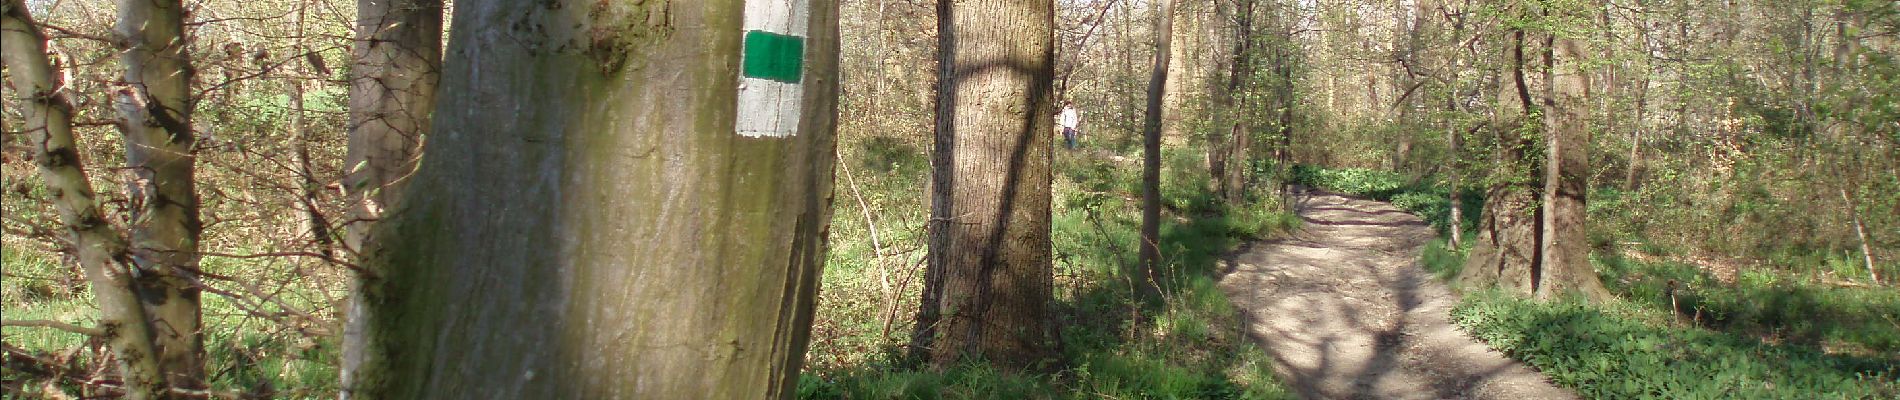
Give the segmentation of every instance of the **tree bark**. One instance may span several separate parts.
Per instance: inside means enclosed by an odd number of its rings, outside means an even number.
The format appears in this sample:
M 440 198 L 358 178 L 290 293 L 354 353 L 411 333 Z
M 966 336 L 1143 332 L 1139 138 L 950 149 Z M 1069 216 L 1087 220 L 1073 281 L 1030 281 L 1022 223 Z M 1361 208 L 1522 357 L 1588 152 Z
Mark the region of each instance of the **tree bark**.
M 289 69 L 286 74 L 281 76 L 286 82 L 289 107 L 288 124 L 292 162 L 299 179 L 299 196 L 293 207 L 300 211 L 295 237 L 308 238 L 319 254 L 328 257 L 334 255 L 333 238 L 328 221 L 319 206 L 323 183 L 317 178 L 310 151 L 311 132 L 305 118 L 305 81 L 311 73 L 308 60 L 319 59 L 319 55 L 309 49 L 305 43 L 307 31 L 305 25 L 308 2 L 299 4 L 292 18 L 294 33 L 292 54 L 301 56 L 286 65 Z
M 180 0 L 120 0 L 117 29 L 125 68 L 123 80 L 115 91 L 117 108 L 123 118 L 118 125 L 126 140 L 126 159 L 131 177 L 127 183 L 133 206 L 129 253 L 139 272 L 133 280 L 153 327 L 157 356 L 171 388 L 203 389 L 204 354 L 198 277 L 199 239 L 203 227 L 195 184 L 195 133 L 192 129 L 191 80 L 194 72 L 189 62 L 187 37 L 184 30 L 184 8 Z
M 1863 257 L 1864 264 L 1870 275 L 1870 281 L 1875 285 L 1880 285 L 1882 281 L 1876 267 L 1872 247 L 1859 211 L 1857 203 L 1844 187 L 1839 192 L 1844 201 L 1851 219 L 1853 223 Z
M 369 399 L 458 398 L 790 398 L 808 341 L 830 211 L 835 148 L 838 49 L 837 2 L 824 0 L 626 3 L 473 1 L 456 3 L 454 31 L 427 156 L 402 195 L 365 239 L 363 262 L 376 275 L 365 275 L 360 292 L 366 356 L 353 372 L 352 396 Z
M 940 369 L 968 359 L 983 359 L 1008 369 L 1022 369 L 1052 354 L 1048 304 L 1052 295 L 1051 193 L 1052 103 L 1054 6 L 1050 0 L 938 1 L 939 70 L 934 148 L 932 153 L 931 214 L 925 287 L 911 346 L 912 355 Z
M 415 170 L 423 137 L 429 130 L 441 68 L 443 9 L 442 0 L 358 0 L 351 74 L 348 145 L 345 161 L 344 191 L 349 209 L 348 221 L 344 226 L 344 249 L 358 258 L 372 227 L 394 201 L 401 198 L 402 185 Z M 354 386 L 354 371 L 379 353 L 369 350 L 365 315 L 357 305 L 364 301 L 361 290 L 352 289 L 343 322 L 341 375 L 342 399 L 348 400 Z M 364 269 L 352 284 L 355 289 L 380 275 L 379 271 Z
M 1528 153 L 1535 142 L 1528 129 L 1537 126 L 1529 118 L 1536 113 L 1529 93 L 1532 85 L 1527 74 L 1525 31 L 1510 32 L 1510 43 L 1502 47 L 1509 63 L 1509 80 L 1498 79 L 1498 108 L 1493 117 L 1492 128 L 1497 134 L 1498 149 L 1495 153 L 1476 244 L 1459 277 L 1460 286 L 1469 287 L 1498 287 L 1507 292 L 1527 297 L 1535 294 L 1539 245 L 1541 210 L 1536 203 L 1539 197 L 1531 171 L 1537 171 Z
M 359 249 L 371 223 L 400 196 L 401 183 L 414 172 L 423 135 L 429 131 L 441 67 L 443 8 L 442 0 L 358 0 L 350 94 L 350 125 L 348 150 L 345 163 L 345 187 L 353 216 L 347 226 L 346 243 L 350 249 Z
M 46 38 L 31 16 L 22 0 L 8 0 L 0 5 L 0 55 L 3 60 L 22 114 L 25 139 L 32 147 L 34 159 L 64 228 L 76 251 L 78 260 L 87 277 L 101 311 L 99 327 L 103 334 L 99 339 L 110 345 L 123 385 L 125 398 L 136 400 L 164 398 L 168 394 L 162 366 L 153 354 L 157 352 L 143 306 L 134 292 L 129 272 L 134 268 L 124 237 L 107 222 L 100 208 L 99 201 L 83 167 L 72 129 L 72 107 L 57 69 L 47 57 Z
M 1138 286 L 1143 294 L 1151 296 L 1158 293 L 1160 262 L 1159 236 L 1161 196 L 1160 192 L 1161 142 L 1164 132 L 1166 88 L 1170 73 L 1170 54 L 1173 26 L 1172 17 L 1176 4 L 1176 0 L 1163 0 L 1156 24 L 1157 49 L 1147 94 L 1148 102 L 1144 121 L 1143 197 L 1142 208 L 1141 243 L 1139 254 L 1139 278 L 1143 283 Z
M 1583 40 L 1552 33 L 1546 69 L 1546 87 L 1542 98 L 1546 152 L 1544 184 L 1540 271 L 1536 293 L 1538 298 L 1548 300 L 1564 296 L 1579 295 L 1591 301 L 1601 301 L 1612 297 L 1602 284 L 1589 259 L 1590 247 L 1587 236 L 1588 148 L 1590 141 L 1591 74 L 1582 66 L 1588 53 Z M 1574 19 L 1585 16 L 1587 11 L 1596 8 L 1554 6 L 1553 13 Z
M 1211 6 L 1215 0 L 1185 1 L 1173 0 L 1171 5 L 1159 6 L 1160 14 L 1171 20 L 1176 19 L 1181 21 L 1169 21 L 1167 32 L 1170 41 L 1182 44 L 1165 48 L 1170 52 L 1169 64 L 1165 66 L 1168 76 L 1162 91 L 1165 111 L 1161 128 L 1163 138 L 1171 142 L 1185 139 L 1189 133 L 1190 115 L 1200 115 L 1199 98 L 1194 97 L 1197 91 L 1209 87 L 1204 85 L 1207 73 L 1206 67 L 1197 51 L 1206 39 L 1203 29 L 1207 24 L 1201 5 Z
M 1237 25 L 1234 34 L 1233 56 L 1227 81 L 1217 97 L 1220 115 L 1227 119 L 1226 124 L 1215 124 L 1216 128 L 1227 127 L 1210 132 L 1208 145 L 1210 172 L 1215 181 L 1216 193 L 1229 204 L 1238 204 L 1244 200 L 1244 183 L 1241 178 L 1247 165 L 1250 134 L 1248 130 L 1247 105 L 1242 92 L 1245 88 L 1244 84 L 1252 75 L 1252 43 L 1254 0 L 1237 0 Z

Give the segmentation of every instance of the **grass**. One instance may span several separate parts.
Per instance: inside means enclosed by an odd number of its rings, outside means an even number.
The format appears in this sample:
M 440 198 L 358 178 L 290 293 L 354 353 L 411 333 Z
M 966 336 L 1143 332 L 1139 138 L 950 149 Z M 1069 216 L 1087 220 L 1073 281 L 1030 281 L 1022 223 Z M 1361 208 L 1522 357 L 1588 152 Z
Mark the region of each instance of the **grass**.
M 1059 320 L 1060 355 L 1047 370 L 1023 374 L 1006 373 L 975 363 L 937 371 L 909 369 L 899 356 L 916 296 L 914 284 L 904 290 L 890 338 L 877 311 L 884 308 L 877 267 L 883 265 L 896 275 L 908 275 L 921 255 L 919 229 L 904 226 L 922 222 L 922 215 L 874 213 L 884 229 L 906 235 L 883 245 L 913 251 L 880 264 L 869 257 L 861 210 L 841 185 L 834 228 L 854 233 L 834 234 L 824 285 L 809 366 L 799 382 L 798 397 L 805 399 L 977 399 L 1000 398 L 1055 399 L 1145 398 L 1160 399 L 1280 399 L 1294 396 L 1273 376 L 1270 359 L 1243 333 L 1239 314 L 1215 285 L 1219 257 L 1251 237 L 1279 234 L 1298 223 L 1264 195 L 1244 205 L 1225 205 L 1208 191 L 1194 149 L 1172 149 L 1166 152 L 1163 189 L 1166 208 L 1162 232 L 1164 300 L 1155 304 L 1135 300 L 1127 272 L 1135 260 L 1139 221 L 1139 164 L 1095 158 L 1081 151 L 1058 154 L 1052 229 L 1056 269 L 1056 310 Z M 911 177 L 900 174 L 859 173 L 860 191 L 871 206 L 923 207 Z M 898 159 L 891 171 L 906 170 L 906 158 L 885 149 L 864 149 L 870 159 Z

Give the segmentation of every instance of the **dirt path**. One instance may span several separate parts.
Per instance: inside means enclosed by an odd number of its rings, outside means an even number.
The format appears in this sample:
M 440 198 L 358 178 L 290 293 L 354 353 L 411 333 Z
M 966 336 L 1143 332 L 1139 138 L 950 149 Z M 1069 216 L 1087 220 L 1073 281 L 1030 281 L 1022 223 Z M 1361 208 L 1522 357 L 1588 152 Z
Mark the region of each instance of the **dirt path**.
M 1230 257 L 1221 288 L 1248 316 L 1249 331 L 1276 359 L 1276 371 L 1306 398 L 1431 399 L 1573 399 L 1575 395 L 1548 382 L 1541 374 L 1488 348 L 1457 330 L 1448 320 L 1448 311 L 1457 301 L 1454 295 L 1415 264 L 1420 249 L 1433 235 L 1426 222 L 1384 203 L 1316 193 L 1298 201 L 1305 230 L 1291 238 L 1256 243 Z

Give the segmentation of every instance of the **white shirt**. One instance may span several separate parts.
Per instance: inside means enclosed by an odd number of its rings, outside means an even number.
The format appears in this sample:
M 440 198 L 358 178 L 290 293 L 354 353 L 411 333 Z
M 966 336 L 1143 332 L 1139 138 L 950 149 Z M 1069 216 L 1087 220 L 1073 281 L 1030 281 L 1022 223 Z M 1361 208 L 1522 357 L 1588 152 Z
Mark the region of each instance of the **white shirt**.
M 1060 114 L 1058 122 L 1063 127 L 1071 129 L 1077 128 L 1079 124 L 1079 112 L 1071 106 L 1065 106 Z

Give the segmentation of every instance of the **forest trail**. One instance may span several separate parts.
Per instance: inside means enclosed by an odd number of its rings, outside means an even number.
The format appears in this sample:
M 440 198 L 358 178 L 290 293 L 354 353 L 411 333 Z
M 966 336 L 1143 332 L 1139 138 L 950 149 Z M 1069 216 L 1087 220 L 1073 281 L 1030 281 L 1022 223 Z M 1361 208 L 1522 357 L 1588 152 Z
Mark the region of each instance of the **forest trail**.
M 1276 372 L 1305 398 L 1339 399 L 1571 399 L 1577 396 L 1550 383 L 1543 375 L 1492 350 L 1456 329 L 1447 314 L 1458 298 L 1416 264 L 1420 250 L 1434 235 L 1425 221 L 1385 203 L 1316 192 L 1298 199 L 1296 206 L 1305 228 L 1289 238 L 1253 243 L 1228 257 L 1220 287 L 1247 316 L 1249 333 L 1274 356 Z

